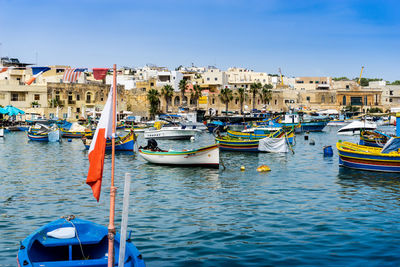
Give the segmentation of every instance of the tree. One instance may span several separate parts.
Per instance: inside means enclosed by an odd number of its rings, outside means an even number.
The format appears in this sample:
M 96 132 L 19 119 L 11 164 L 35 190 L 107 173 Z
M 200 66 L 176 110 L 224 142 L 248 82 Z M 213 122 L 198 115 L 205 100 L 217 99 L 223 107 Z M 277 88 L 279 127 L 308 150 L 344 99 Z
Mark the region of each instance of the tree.
M 239 102 L 240 106 L 240 111 L 242 115 L 243 113 L 243 105 L 244 101 L 246 101 L 248 96 L 245 88 L 242 87 L 237 89 L 237 92 L 235 92 L 235 96 L 236 98 Z
M 163 86 L 161 90 L 161 95 L 164 96 L 166 103 L 166 113 L 168 113 L 168 108 L 169 102 L 172 96 L 173 96 L 173 92 L 174 90 L 171 85 L 170 85 L 166 84 L 168 85 Z
M 187 88 L 187 83 L 185 79 L 182 79 L 179 83 L 179 87 L 181 94 L 181 106 L 183 106 L 184 99 L 185 95 L 185 92 Z
M 220 100 L 226 105 L 226 109 L 225 111 L 227 115 L 228 113 L 228 106 L 229 102 L 233 100 L 233 94 L 232 90 L 228 88 L 225 88 L 221 90 L 219 96 Z
M 272 84 L 265 84 L 262 88 L 260 94 L 261 99 L 263 104 L 265 105 L 270 101 L 272 97 L 272 93 L 271 88 L 272 90 L 273 86 Z
M 198 100 L 202 95 L 202 90 L 200 86 L 196 84 L 193 87 L 192 91 L 191 89 L 191 99 L 193 99 L 194 103 L 197 109 L 198 104 Z
M 260 82 L 256 83 L 256 82 L 250 85 L 250 92 L 252 93 L 253 105 L 253 110 L 255 109 L 255 105 L 256 95 L 262 87 L 262 84 Z
M 400 85 L 400 80 L 397 80 L 395 81 L 389 84 L 394 85 Z
M 152 88 L 152 89 L 149 90 L 147 94 L 147 98 L 150 104 L 149 112 L 151 117 L 154 118 L 154 115 L 158 112 L 159 100 L 160 94 L 157 90 Z

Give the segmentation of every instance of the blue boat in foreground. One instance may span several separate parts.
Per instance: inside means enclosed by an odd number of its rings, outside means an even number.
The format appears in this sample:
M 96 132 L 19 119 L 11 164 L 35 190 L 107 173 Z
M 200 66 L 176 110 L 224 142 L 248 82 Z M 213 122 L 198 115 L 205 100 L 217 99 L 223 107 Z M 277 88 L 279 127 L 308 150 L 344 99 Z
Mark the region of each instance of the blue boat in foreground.
M 40 228 L 27 237 L 21 244 L 18 253 L 17 260 L 20 267 L 26 266 L 55 267 L 61 266 L 65 267 L 80 266 L 107 266 L 108 260 L 108 231 L 107 227 L 88 221 L 76 218 L 73 216 L 68 216 L 52 222 Z M 124 265 L 129 267 L 146 266 L 140 253 L 133 243 L 127 242 L 124 263 Z M 119 266 L 118 262 L 120 239 L 120 235 L 116 233 L 114 241 L 115 261 L 115 266 Z

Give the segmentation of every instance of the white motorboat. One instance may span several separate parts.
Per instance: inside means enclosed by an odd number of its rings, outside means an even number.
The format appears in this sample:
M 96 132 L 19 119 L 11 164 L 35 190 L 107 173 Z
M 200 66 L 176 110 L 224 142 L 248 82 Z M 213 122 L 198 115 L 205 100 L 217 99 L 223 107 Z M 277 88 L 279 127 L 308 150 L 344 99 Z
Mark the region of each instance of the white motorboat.
M 160 124 L 155 124 L 156 127 L 153 127 L 148 129 L 144 131 L 144 138 L 149 139 L 149 138 L 158 139 L 190 139 L 190 138 L 195 136 L 199 131 L 200 130 L 194 129 L 192 128 L 194 127 L 188 127 L 184 125 L 168 124 L 164 125 Z
M 370 130 L 375 130 L 377 127 L 376 123 L 365 121 L 356 120 L 349 124 L 343 127 L 337 131 L 337 134 L 340 135 L 359 135 L 361 129 Z
M 0 137 L 4 137 L 4 128 L 0 128 Z

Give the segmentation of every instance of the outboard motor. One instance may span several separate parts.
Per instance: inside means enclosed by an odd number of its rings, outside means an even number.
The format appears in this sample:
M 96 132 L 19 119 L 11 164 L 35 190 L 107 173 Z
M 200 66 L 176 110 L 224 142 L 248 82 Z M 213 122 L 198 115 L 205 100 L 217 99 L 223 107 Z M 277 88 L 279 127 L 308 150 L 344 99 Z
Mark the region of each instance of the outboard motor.
M 155 139 L 151 138 L 153 139 L 149 139 L 146 146 L 144 147 L 140 146 L 139 149 L 142 149 L 155 151 L 159 150 L 158 145 Z

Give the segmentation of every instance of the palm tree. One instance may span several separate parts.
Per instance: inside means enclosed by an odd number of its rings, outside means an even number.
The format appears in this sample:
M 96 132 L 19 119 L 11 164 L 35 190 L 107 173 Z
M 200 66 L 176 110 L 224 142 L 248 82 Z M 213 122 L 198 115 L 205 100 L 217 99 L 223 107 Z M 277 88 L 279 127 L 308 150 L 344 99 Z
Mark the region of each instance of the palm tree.
M 240 105 L 240 111 L 242 115 L 243 113 L 243 105 L 244 101 L 246 101 L 248 96 L 246 91 L 245 88 L 241 87 L 242 88 L 238 88 L 237 92 L 235 94 L 237 100 L 239 101 Z
M 183 106 L 183 104 L 185 93 L 187 87 L 187 83 L 185 79 L 182 79 L 179 83 L 179 87 L 181 94 L 181 106 Z
M 265 84 L 262 88 L 260 94 L 261 99 L 263 104 L 265 105 L 271 100 L 272 96 L 272 91 L 270 90 L 274 87 L 270 84 Z
M 156 113 L 157 113 L 160 100 L 159 102 L 160 93 L 155 89 L 153 88 L 149 90 L 147 94 L 147 98 L 150 104 L 149 113 L 150 111 L 150 116 L 153 118 Z
M 233 100 L 233 94 L 232 90 L 228 88 L 225 88 L 221 90 L 219 96 L 220 100 L 226 105 L 226 116 L 228 113 L 228 105 L 231 100 Z
M 166 103 L 166 113 L 168 113 L 168 105 L 170 100 L 173 95 L 173 92 L 174 90 L 171 85 L 166 85 L 162 87 L 161 91 L 161 95 L 164 96 Z
M 196 84 L 193 86 L 193 90 L 191 90 L 191 99 L 195 100 L 194 101 L 194 105 L 196 106 L 197 109 L 198 104 L 198 100 L 202 95 L 202 90 L 200 86 Z
M 256 82 L 250 85 L 250 92 L 252 93 L 253 105 L 253 110 L 255 109 L 255 105 L 256 95 L 262 87 L 262 84 L 260 82 L 256 83 Z

